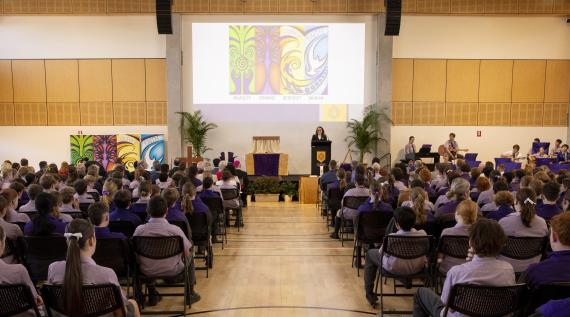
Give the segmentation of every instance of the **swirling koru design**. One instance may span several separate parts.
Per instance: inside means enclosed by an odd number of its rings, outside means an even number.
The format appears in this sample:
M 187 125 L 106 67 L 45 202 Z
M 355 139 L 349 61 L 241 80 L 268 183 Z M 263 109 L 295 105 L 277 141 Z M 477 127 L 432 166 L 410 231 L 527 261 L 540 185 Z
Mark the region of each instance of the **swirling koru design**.
M 94 150 L 94 160 L 98 162 L 108 171 L 113 170 L 117 157 L 117 135 L 95 135 L 93 140 Z
M 281 67 L 281 95 L 328 95 L 328 26 L 281 26 L 281 44 L 282 48 Z
M 121 134 L 117 136 L 117 147 L 118 157 L 121 159 L 127 170 L 134 171 L 134 163 L 140 160 L 140 145 L 141 147 L 140 139 L 140 135 L 136 134 Z
M 165 148 L 164 135 L 160 134 L 142 134 L 141 137 L 141 160 L 145 161 L 148 166 L 152 166 L 153 161 L 158 160 L 161 164 L 164 163 Z
M 255 44 L 255 27 L 246 25 L 233 25 L 229 27 L 229 54 L 230 88 L 230 94 L 240 95 L 255 94 L 255 57 L 256 53 Z
M 86 158 L 93 161 L 93 135 L 70 135 L 70 146 L 71 160 L 71 164 L 77 164 L 78 161 L 83 158 Z

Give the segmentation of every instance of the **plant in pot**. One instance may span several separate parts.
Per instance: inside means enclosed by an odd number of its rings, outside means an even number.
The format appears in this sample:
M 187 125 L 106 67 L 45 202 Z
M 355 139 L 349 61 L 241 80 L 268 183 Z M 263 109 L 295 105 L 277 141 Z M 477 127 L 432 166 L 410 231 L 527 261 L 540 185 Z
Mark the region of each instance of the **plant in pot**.
M 370 104 L 365 110 L 364 115 L 361 121 L 354 119 L 350 120 L 347 124 L 348 132 L 349 135 L 344 140 L 348 142 L 348 146 L 349 152 L 354 147 L 359 155 L 359 163 L 363 163 L 365 154 L 372 152 L 379 140 L 387 141 L 381 137 L 381 130 L 378 127 L 378 123 L 381 119 L 388 122 L 392 122 L 390 118 L 385 113 L 374 110 L 375 106 Z
M 255 202 L 279 202 L 280 182 L 278 177 L 263 176 L 256 179 L 253 184 L 253 189 L 255 196 Z
M 210 130 L 217 128 L 216 124 L 205 121 L 200 110 L 193 112 L 177 112 L 181 117 L 180 130 L 181 128 L 184 139 L 187 143 L 191 144 L 194 157 L 201 158 L 205 152 L 211 149 L 206 146 L 207 135 Z
M 284 196 L 284 200 L 287 204 L 288 203 L 292 202 L 293 196 L 297 195 L 298 191 L 297 190 L 297 184 L 293 182 L 287 181 L 286 181 L 281 184 L 281 191 L 283 192 Z

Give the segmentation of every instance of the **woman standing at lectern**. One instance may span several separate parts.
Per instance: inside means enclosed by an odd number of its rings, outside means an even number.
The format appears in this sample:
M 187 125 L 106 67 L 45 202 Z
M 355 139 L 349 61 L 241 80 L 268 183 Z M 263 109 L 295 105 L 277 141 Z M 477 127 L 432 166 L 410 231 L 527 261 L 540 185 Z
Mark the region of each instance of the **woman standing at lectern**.
M 326 135 L 322 126 L 318 126 L 315 133 L 312 137 L 312 142 L 321 141 L 327 141 L 328 139 Z

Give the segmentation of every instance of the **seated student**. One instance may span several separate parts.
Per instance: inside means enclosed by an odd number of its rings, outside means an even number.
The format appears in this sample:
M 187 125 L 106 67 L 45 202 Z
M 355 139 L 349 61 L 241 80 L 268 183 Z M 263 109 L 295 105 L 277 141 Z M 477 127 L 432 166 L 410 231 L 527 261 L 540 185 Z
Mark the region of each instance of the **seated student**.
M 543 203 L 537 207 L 536 214 L 541 217 L 548 221 L 554 216 L 562 212 L 561 207 L 557 205 L 557 201 L 559 197 L 560 191 L 560 185 L 553 181 L 551 181 L 543 185 L 542 193 Z
M 197 178 L 198 173 L 198 169 L 196 165 L 192 165 L 187 169 L 186 174 L 186 175 L 191 183 L 193 184 L 196 189 L 200 188 L 201 190 L 200 186 L 202 186 L 202 182 L 201 180 Z
M 424 187 L 423 188 L 426 192 L 430 200 L 434 201 L 437 197 L 437 195 L 436 191 L 432 188 L 431 183 L 432 175 L 428 168 L 423 168 L 418 171 L 419 179 L 424 183 Z
M 158 178 L 155 183 L 158 185 L 161 190 L 163 190 L 172 186 L 173 180 L 168 175 L 169 169 L 169 165 L 167 164 L 161 164 L 160 167 L 160 172 L 158 176 Z
M 8 188 L 7 189 L 3 189 L 0 195 L 4 197 L 8 201 L 8 205 L 5 219 L 7 222 L 14 223 L 18 222 L 25 223 L 29 222 L 30 220 L 29 216 L 23 213 L 20 213 L 16 211 L 18 204 L 18 196 L 16 191 L 12 189 Z
M 38 212 L 38 216 L 34 219 L 25 224 L 24 233 L 27 236 L 38 236 L 59 235 L 63 235 L 65 231 L 66 223 L 57 218 L 58 208 L 58 201 L 56 196 L 42 191 L 36 198 L 36 209 Z
M 138 187 L 133 190 L 133 197 L 136 191 L 139 198 L 135 203 L 131 205 L 130 210 L 135 213 L 139 214 L 142 213 L 146 213 L 147 206 L 152 194 L 152 186 L 151 182 L 147 180 L 142 180 Z
M 486 191 L 480 193 L 479 198 L 478 196 L 477 203 L 479 207 L 481 207 L 485 205 L 485 204 L 492 203 L 494 199 L 494 195 L 495 193 L 494 188 L 495 184 L 499 179 L 501 176 L 499 171 L 493 170 L 490 174 L 489 178 L 490 184 L 490 189 Z
M 481 168 L 475 167 L 470 170 L 470 177 L 469 182 L 472 189 L 476 187 L 476 182 L 480 177 L 482 173 L 480 169 Z
M 92 258 L 96 248 L 96 240 L 93 225 L 86 220 L 82 219 L 74 219 L 67 227 L 65 235 L 68 244 L 66 260 L 52 263 L 49 267 L 47 283 L 55 285 L 61 285 L 65 290 L 63 293 L 63 304 L 69 316 L 82 316 L 84 313 L 83 306 L 77 303 L 83 303 L 82 290 L 82 285 L 91 285 L 112 284 L 121 289 L 117 276 L 112 269 L 97 265 Z M 127 316 L 140 316 L 138 309 L 138 304 L 133 300 L 127 300 L 126 295 L 121 291 Z
M 43 300 L 38 294 L 36 290 L 35 286 L 31 280 L 27 270 L 22 264 L 13 264 L 6 262 L 4 257 L 0 261 L 0 284 L 17 285 L 15 284 L 27 285 L 36 301 L 36 305 L 40 306 L 43 305 Z M 6 239 L 7 235 L 3 227 L 4 226 L 0 226 L 0 254 L 4 253 L 6 245 Z M 31 311 L 30 314 L 21 314 L 16 316 L 32 316 Z
M 455 209 L 460 202 L 464 200 L 469 199 L 469 194 L 470 186 L 468 181 L 460 177 L 454 179 L 451 185 L 450 189 L 446 195 L 450 201 L 446 203 L 442 206 L 438 208 L 435 213 L 435 217 L 437 218 L 446 214 L 451 214 L 455 213 Z
M 460 172 L 460 176 L 469 182 L 471 180 L 471 176 L 470 171 L 471 173 L 471 168 L 467 163 L 463 162 L 458 167 Z
M 98 202 L 100 203 L 94 203 L 88 207 L 88 211 L 89 219 L 95 228 L 94 227 L 96 239 L 107 238 L 113 238 L 128 239 L 123 233 L 115 232 L 111 232 L 108 227 L 110 220 L 108 207 L 104 203 Z
M 197 197 L 196 189 L 191 182 L 188 182 L 183 185 L 182 191 L 181 206 L 182 211 L 189 222 L 195 214 L 206 214 L 207 226 L 212 228 L 211 235 L 216 238 L 215 234 L 217 233 L 217 226 L 212 222 L 218 217 L 217 212 L 215 214 L 210 211 L 208 207 L 202 201 L 199 197 Z
M 203 185 L 202 183 L 203 188 L 202 192 L 199 193 L 199 197 L 202 198 L 221 198 L 221 193 L 218 188 L 214 184 L 214 180 L 210 177 L 204 177 L 203 180 Z
M 502 191 L 497 192 L 495 196 L 494 204 L 496 208 L 485 213 L 485 210 L 481 209 L 485 217 L 489 219 L 493 219 L 498 221 L 514 212 L 513 208 L 514 202 L 513 195 L 509 192 L 504 190 L 500 190 Z
M 566 299 L 555 300 L 551 300 L 544 304 L 539 307 L 536 311 L 531 317 L 557 317 L 561 316 L 561 312 L 566 312 L 570 311 L 570 298 L 564 298 Z
M 62 204 L 59 208 L 59 211 L 64 213 L 67 212 L 78 211 L 79 209 L 79 202 L 75 197 L 76 192 L 74 188 L 72 187 L 65 187 L 60 190 Z
M 393 169 L 392 167 L 391 173 L 394 178 L 394 186 L 400 191 L 407 190 L 408 188 L 404 182 L 403 183 L 404 177 L 404 173 L 402 169 L 398 167 L 394 167 Z
M 440 188 L 448 186 L 447 175 L 449 168 L 448 164 L 442 163 L 437 163 L 435 167 L 437 174 L 431 184 L 431 186 L 437 193 L 440 189 Z
M 220 190 L 225 189 L 239 189 L 239 185 L 236 182 L 234 177 L 229 170 L 224 170 L 222 173 L 221 180 L 217 184 Z M 237 198 L 229 200 L 223 200 L 223 204 L 224 208 L 239 208 L 241 203 L 239 196 Z M 236 218 L 236 227 L 238 224 Z M 240 226 L 243 224 L 239 224 Z M 335 172 L 336 174 L 336 169 Z M 241 219 L 241 214 L 240 217 Z
M 568 163 L 570 160 L 570 154 L 568 150 L 569 146 L 566 144 L 565 144 L 560 148 L 562 149 L 558 152 L 556 156 L 558 163 L 562 164 L 564 163 Z
M 426 258 L 408 259 L 402 259 L 387 255 L 382 258 L 382 264 L 380 263 L 382 248 L 378 249 L 370 249 L 366 254 L 365 265 L 364 286 L 368 302 L 374 306 L 377 301 L 377 298 L 373 290 L 378 268 L 381 265 L 383 269 L 391 273 L 396 274 L 407 275 L 416 273 L 422 270 L 426 266 Z M 422 230 L 417 231 L 414 227 L 416 216 L 413 210 L 408 207 L 399 207 L 394 212 L 394 217 L 398 231 L 395 233 L 390 233 L 390 235 L 415 236 L 426 236 L 426 232 Z
M 5 218 L 8 206 L 8 201 L 2 196 L 0 196 L 0 226 L 4 231 L 5 234 L 8 239 L 15 240 L 19 237 L 22 237 L 23 235 L 22 231 L 18 225 L 6 222 Z M 8 256 L 3 258 L 2 258 L 5 262 L 10 264 L 17 262 L 13 256 Z M 0 256 L 2 253 L 0 251 Z
M 118 188 L 117 183 L 110 178 L 104 182 L 102 190 L 102 195 L 100 199 L 100 201 L 106 204 L 109 208 L 109 210 L 113 211 L 116 207 L 114 201 L 114 197 L 118 190 Z
M 550 150 L 550 154 L 552 157 L 556 157 L 558 153 L 560 153 L 562 145 L 562 140 L 560 139 L 556 139 L 554 143 L 552 148 Z
M 526 160 L 526 156 L 520 152 L 520 147 L 518 144 L 514 144 L 516 145 L 513 145 L 512 150 L 510 151 L 503 152 L 501 155 L 502 158 L 509 158 L 514 162 L 519 162 L 524 160 L 525 158 Z
M 62 195 L 57 191 L 53 191 L 48 193 L 53 196 L 54 196 L 57 202 L 57 207 L 54 211 L 53 213 L 54 217 L 63 222 L 66 224 L 72 221 L 73 217 L 72 216 L 61 211 L 61 207 L 63 206 L 62 197 Z
M 99 176 L 90 175 L 86 175 L 83 179 L 86 185 L 87 189 L 86 188 L 86 193 L 90 194 L 94 193 L 98 196 L 101 194 L 99 190 L 95 187 L 100 186 L 101 189 L 103 184 L 101 181 L 98 177 Z M 92 165 L 89 167 L 93 166 L 96 169 L 98 169 L 97 165 Z
M 449 192 L 451 185 L 455 179 L 460 177 L 458 172 L 452 171 L 447 174 L 447 180 L 449 183 L 444 186 L 440 188 L 436 195 L 439 196 L 434 204 L 434 205 L 436 209 L 440 207 L 449 202 L 450 202 L 450 198 L 446 195 Z
M 44 191 L 52 191 L 56 190 L 57 185 L 57 181 L 53 174 L 43 174 L 40 178 L 38 183 L 41 185 Z
M 477 201 L 480 194 L 485 191 L 489 190 L 491 186 L 490 185 L 489 179 L 485 177 L 480 177 L 476 180 L 475 184 L 475 188 L 471 189 L 470 196 L 471 200 L 475 201 L 476 202 Z
M 563 213 L 554 217 L 551 222 L 550 242 L 553 252 L 543 261 L 529 266 L 521 279 L 533 288 L 541 284 L 557 282 L 570 282 L 570 271 L 568 268 L 570 265 L 570 213 Z
M 15 190 L 18 196 L 18 199 L 19 205 L 24 203 L 24 198 L 26 204 L 29 200 L 29 199 L 25 190 L 24 181 L 20 178 L 16 178 L 18 179 L 14 179 L 12 183 L 10 184 L 9 188 Z M 24 196 L 25 193 L 25 198 Z
M 95 201 L 93 197 L 93 196 L 88 193 L 87 192 L 87 188 L 88 190 L 87 184 L 84 180 L 80 179 L 78 179 L 73 183 L 73 187 L 76 193 L 75 195 L 75 199 L 77 199 L 79 204 L 80 203 L 94 203 Z
M 161 196 L 167 203 L 169 207 L 168 212 L 166 219 L 169 221 L 183 221 L 187 222 L 187 219 L 185 215 L 177 204 L 178 200 L 179 200 L 180 196 L 177 189 L 173 188 L 168 188 L 163 190 Z
M 455 216 L 457 223 L 454 227 L 447 228 L 442 231 L 441 236 L 451 235 L 462 236 L 469 236 L 469 231 L 472 225 L 476 222 L 478 215 L 478 207 L 476 203 L 470 200 L 464 200 L 456 207 Z M 438 255 L 439 269 L 440 273 L 446 273 L 453 267 L 464 263 L 468 260 L 450 257 L 446 257 L 443 255 Z
M 116 207 L 110 214 L 110 221 L 127 221 L 131 222 L 135 226 L 141 225 L 141 218 L 133 212 L 129 210 L 131 203 L 131 195 L 130 191 L 126 190 L 119 190 L 115 195 L 113 200 Z
M 532 161 L 536 161 L 537 158 L 548 158 L 549 156 L 544 147 L 540 147 L 538 152 L 537 152 L 533 154 L 529 155 L 529 160 Z
M 145 180 L 144 179 L 143 175 L 144 175 L 146 171 L 140 166 L 139 166 L 135 169 L 134 174 L 133 181 L 131 181 L 129 185 L 129 189 L 132 191 L 133 197 L 134 198 L 138 198 L 138 195 L 135 195 L 135 191 L 134 190 L 139 187 L 141 181 Z
M 508 236 L 519 237 L 544 237 L 548 235 L 548 228 L 544 219 L 536 215 L 536 195 L 530 188 L 522 188 L 516 193 L 515 213 L 512 213 L 499 220 L 499 223 Z M 523 272 L 530 264 L 540 262 L 540 256 L 527 260 L 519 260 L 502 257 L 499 257 L 510 263 L 513 267 L 515 272 Z
M 155 196 L 149 201 L 148 210 L 150 218 L 147 223 L 138 227 L 135 231 L 133 236 L 147 236 L 151 237 L 178 236 L 182 238 L 184 246 L 184 255 L 189 261 L 188 281 L 190 288 L 190 296 L 186 299 L 187 303 L 194 303 L 200 300 L 200 295 L 194 291 L 195 277 L 194 265 L 190 254 L 191 243 L 180 228 L 174 225 L 169 224 L 166 218 L 168 210 L 168 206 L 165 200 L 159 196 Z M 174 276 L 180 274 L 184 268 L 181 256 L 175 256 L 167 259 L 156 260 L 140 257 L 137 260 L 139 263 L 142 273 L 149 277 L 158 276 Z M 149 307 L 157 304 L 159 295 L 153 285 L 148 285 L 149 289 Z
M 490 191 L 491 195 L 487 197 L 491 198 L 491 201 L 486 203 L 482 206 L 480 206 L 481 211 L 485 214 L 489 212 L 497 210 L 498 207 L 495 202 L 495 196 L 498 192 L 503 191 L 508 191 L 509 189 L 508 184 L 505 178 L 501 177 L 499 178 L 493 182 L 492 190 Z
M 322 191 L 325 192 L 327 187 L 327 184 L 334 182 L 337 178 L 337 163 L 334 159 L 329 162 L 329 170 L 320 177 L 320 186 Z
M 35 211 L 35 200 L 38 194 L 43 191 L 43 189 L 40 185 L 36 184 L 32 184 L 28 187 L 27 191 L 29 199 L 30 199 L 29 202 L 24 205 L 20 206 L 19 211 L 20 212 L 28 212 Z
M 423 188 L 417 187 L 413 187 L 410 193 L 410 200 L 406 201 L 402 203 L 402 207 L 409 207 L 413 209 L 416 215 L 416 226 L 422 226 L 435 221 L 434 213 L 435 209 L 434 205 L 430 202 L 427 194 Z

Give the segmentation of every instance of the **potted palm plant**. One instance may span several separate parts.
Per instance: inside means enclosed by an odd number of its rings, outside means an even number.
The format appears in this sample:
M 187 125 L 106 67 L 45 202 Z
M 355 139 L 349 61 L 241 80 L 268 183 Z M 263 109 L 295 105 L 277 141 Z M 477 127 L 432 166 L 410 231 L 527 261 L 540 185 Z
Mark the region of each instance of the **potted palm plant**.
M 253 191 L 255 195 L 255 202 L 279 202 L 279 194 L 281 190 L 279 178 L 277 177 L 262 176 L 256 179 L 253 184 Z
M 297 184 L 293 182 L 288 181 L 284 181 L 286 182 L 281 183 L 281 191 L 283 192 L 284 196 L 284 200 L 287 204 L 288 203 L 292 202 L 293 198 L 293 196 L 297 195 Z
M 206 146 L 207 134 L 210 130 L 217 128 L 217 124 L 206 122 L 203 118 L 200 110 L 193 112 L 177 112 L 181 117 L 181 122 L 180 127 L 183 133 L 184 140 L 192 146 L 192 150 L 195 156 L 199 158 L 207 151 L 211 149 Z
M 365 110 L 364 115 L 361 121 L 354 119 L 351 120 L 346 124 L 350 134 L 344 140 L 348 142 L 349 151 L 354 147 L 359 154 L 359 162 L 363 164 L 365 153 L 371 153 L 378 141 L 382 140 L 386 141 L 381 136 L 381 132 L 378 127 L 378 123 L 380 119 L 390 122 L 392 122 L 390 118 L 384 113 L 374 110 L 375 105 L 370 105 Z

